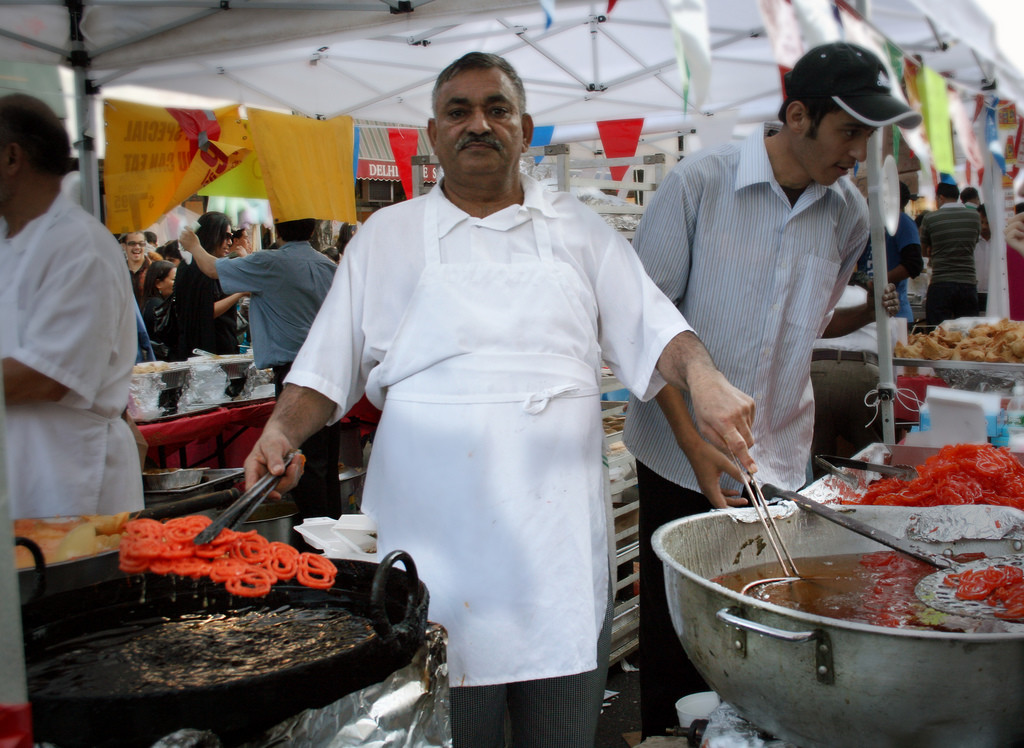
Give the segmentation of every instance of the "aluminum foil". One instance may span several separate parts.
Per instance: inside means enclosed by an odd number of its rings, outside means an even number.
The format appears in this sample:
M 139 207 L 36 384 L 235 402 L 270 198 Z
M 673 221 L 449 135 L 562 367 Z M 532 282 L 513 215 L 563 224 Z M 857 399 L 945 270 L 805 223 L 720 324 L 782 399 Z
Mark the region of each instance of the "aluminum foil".
M 229 379 L 222 366 L 215 362 L 199 363 L 191 365 L 191 375 L 187 386 L 179 401 L 179 411 L 186 410 L 191 407 L 223 403 L 229 399 L 225 391 L 229 383 Z
M 1012 540 L 1024 541 L 1024 512 L 1008 507 L 980 505 L 949 505 L 924 508 L 910 516 L 907 521 L 906 534 L 907 539 L 931 542 L 951 542 L 963 540 Z
M 723 703 L 710 714 L 708 724 L 703 735 L 702 746 L 709 748 L 797 748 L 790 743 L 774 738 L 740 716 L 732 706 L 727 703 Z
M 956 389 L 977 392 L 1011 393 L 1015 383 L 1024 379 L 1024 367 L 1018 364 L 1016 369 L 1011 369 L 1008 364 L 1006 368 L 998 368 L 982 371 L 969 369 L 933 367 L 936 376 L 940 378 L 950 387 Z
M 259 740 L 246 744 L 240 748 L 268 748 L 273 745 L 294 748 L 451 748 L 447 657 L 447 633 L 441 625 L 431 624 L 427 629 L 425 642 L 407 665 L 380 682 L 348 695 L 321 709 L 307 710 L 269 730 Z

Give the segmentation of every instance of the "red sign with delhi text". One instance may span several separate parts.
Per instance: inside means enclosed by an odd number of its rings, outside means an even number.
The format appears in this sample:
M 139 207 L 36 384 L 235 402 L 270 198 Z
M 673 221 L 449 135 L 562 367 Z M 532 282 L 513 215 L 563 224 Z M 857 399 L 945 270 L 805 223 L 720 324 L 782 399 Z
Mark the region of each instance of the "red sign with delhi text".
M 400 181 L 398 165 L 394 162 L 368 159 L 359 159 L 357 167 L 356 178 L 361 179 L 389 181 Z M 439 165 L 431 164 L 421 166 L 423 181 L 429 183 L 437 183 Z

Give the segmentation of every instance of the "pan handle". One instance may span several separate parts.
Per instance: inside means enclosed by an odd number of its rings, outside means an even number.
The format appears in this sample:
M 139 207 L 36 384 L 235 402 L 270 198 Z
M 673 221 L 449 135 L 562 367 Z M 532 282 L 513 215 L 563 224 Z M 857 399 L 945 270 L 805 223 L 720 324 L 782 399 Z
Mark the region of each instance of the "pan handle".
M 413 617 L 420 600 L 419 590 L 420 584 L 415 564 L 412 558 L 406 551 L 395 550 L 386 555 L 376 569 L 372 582 L 370 604 L 369 608 L 375 632 L 384 639 L 390 639 L 398 628 L 414 625 Z M 386 608 L 386 595 L 388 579 L 396 561 L 401 561 L 408 577 L 408 586 L 406 598 L 406 605 L 402 620 L 396 624 L 391 621 Z
M 34 585 L 29 600 L 34 600 L 40 597 L 45 593 L 46 587 L 46 562 L 42 551 L 38 544 L 29 538 L 21 536 L 15 536 L 14 540 L 14 544 L 23 546 L 31 553 L 34 563 Z
M 785 642 L 795 643 L 814 642 L 815 668 L 815 675 L 818 682 L 828 686 L 834 683 L 833 651 L 828 633 L 822 629 L 815 629 L 811 631 L 797 632 L 780 629 L 750 620 L 740 615 L 742 611 L 737 608 L 722 608 L 716 612 L 716 618 L 737 630 L 733 648 L 742 657 L 746 657 L 746 633 L 750 632 Z
M 241 494 L 236 487 L 194 497 L 166 502 L 140 511 L 131 518 L 145 518 L 159 520 L 191 514 L 228 505 L 237 499 Z

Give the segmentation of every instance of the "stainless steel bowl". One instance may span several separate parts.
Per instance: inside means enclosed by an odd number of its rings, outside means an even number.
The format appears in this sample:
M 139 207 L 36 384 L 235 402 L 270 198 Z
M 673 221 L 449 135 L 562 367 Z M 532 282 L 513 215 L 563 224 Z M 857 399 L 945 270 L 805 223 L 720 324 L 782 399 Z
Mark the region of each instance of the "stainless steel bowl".
M 144 470 L 143 475 L 144 486 L 146 490 L 155 491 L 165 491 L 191 487 L 199 484 L 202 480 L 206 468 L 195 468 L 191 469 L 164 469 Z

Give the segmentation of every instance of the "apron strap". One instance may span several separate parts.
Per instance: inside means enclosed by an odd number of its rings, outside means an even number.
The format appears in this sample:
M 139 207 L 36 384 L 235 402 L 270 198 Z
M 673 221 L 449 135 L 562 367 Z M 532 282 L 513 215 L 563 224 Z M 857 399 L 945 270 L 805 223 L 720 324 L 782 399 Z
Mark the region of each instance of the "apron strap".
M 552 399 L 579 391 L 579 386 L 572 384 L 569 384 L 548 388 L 539 392 L 532 393 L 523 401 L 523 409 L 527 414 L 536 415 L 544 411 Z

